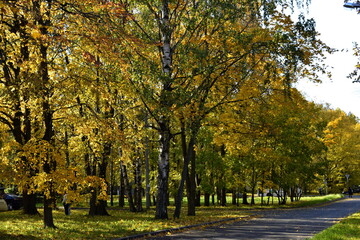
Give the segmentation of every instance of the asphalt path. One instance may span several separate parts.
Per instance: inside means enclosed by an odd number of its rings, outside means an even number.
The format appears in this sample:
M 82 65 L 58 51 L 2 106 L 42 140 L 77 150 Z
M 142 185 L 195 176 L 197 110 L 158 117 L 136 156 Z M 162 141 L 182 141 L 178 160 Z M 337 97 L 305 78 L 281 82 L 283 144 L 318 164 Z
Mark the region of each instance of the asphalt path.
M 308 239 L 317 233 L 333 225 L 343 218 L 360 211 L 360 196 L 355 196 L 352 198 L 346 198 L 330 203 L 321 206 L 291 209 L 284 209 L 272 210 L 260 212 L 261 216 L 249 220 L 236 222 L 215 227 L 211 227 L 201 230 L 192 230 L 161 237 L 159 236 L 146 239 L 170 240 L 191 239 L 203 240 L 204 239 L 222 240 L 239 239 Z

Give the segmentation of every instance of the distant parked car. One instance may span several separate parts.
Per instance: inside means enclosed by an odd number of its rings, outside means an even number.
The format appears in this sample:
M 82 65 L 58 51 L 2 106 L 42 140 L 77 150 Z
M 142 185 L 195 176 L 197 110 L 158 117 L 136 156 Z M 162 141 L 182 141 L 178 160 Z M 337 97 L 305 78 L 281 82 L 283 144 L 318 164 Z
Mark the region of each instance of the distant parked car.
M 21 208 L 23 204 L 23 199 L 22 197 L 15 194 L 5 193 L 5 188 L 1 187 L 0 188 L 0 199 L 4 200 L 7 206 L 7 210 L 17 210 Z
M 8 206 L 8 210 L 17 210 L 21 208 L 23 204 L 23 198 L 20 196 L 13 194 L 5 194 L 4 196 L 4 200 L 5 200 Z

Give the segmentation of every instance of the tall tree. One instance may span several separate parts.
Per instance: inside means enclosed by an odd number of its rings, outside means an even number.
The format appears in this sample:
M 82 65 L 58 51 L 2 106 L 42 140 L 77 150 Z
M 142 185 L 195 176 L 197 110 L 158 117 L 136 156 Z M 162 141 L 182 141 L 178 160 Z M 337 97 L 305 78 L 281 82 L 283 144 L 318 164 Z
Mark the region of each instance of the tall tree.
M 176 133 L 181 132 L 185 135 L 184 167 L 178 193 L 175 217 L 179 217 L 180 213 L 184 182 L 188 175 L 188 166 L 194 157 L 194 148 L 199 130 L 206 116 L 220 105 L 253 97 L 252 95 L 246 95 L 249 91 L 242 88 L 256 88 L 256 81 L 251 82 L 256 72 L 259 76 L 265 67 L 256 68 L 274 58 L 278 60 L 276 65 L 274 61 L 267 67 L 275 69 L 272 73 L 283 74 L 284 70 L 288 70 L 288 76 L 300 70 L 294 66 L 305 63 L 312 64 L 312 57 L 323 51 L 315 49 L 315 44 L 311 44 L 313 38 L 305 36 L 311 29 L 306 27 L 295 35 L 291 33 L 292 23 L 289 18 L 275 11 L 275 4 L 244 1 L 240 3 L 236 1 L 171 1 L 165 0 L 158 3 L 143 1 L 123 2 L 127 11 L 133 13 L 132 21 L 128 22 L 125 29 L 146 45 L 131 45 L 132 50 L 128 52 L 131 64 L 128 69 L 131 74 L 131 80 L 134 90 L 141 98 L 152 119 L 152 127 L 157 129 L 159 136 L 158 189 L 156 218 L 168 218 L 166 203 L 168 190 L 170 141 Z M 278 46 L 286 46 L 290 47 L 280 52 Z M 281 66 L 277 63 L 285 59 L 289 61 Z M 190 174 L 190 184 L 194 183 L 194 174 Z M 289 55 L 289 49 L 293 49 L 295 54 Z M 302 36 L 302 40 L 293 42 Z M 264 12 L 266 16 L 260 15 Z
M 33 123 L 30 116 L 31 110 L 30 98 L 34 92 L 28 81 L 34 74 L 28 64 L 31 57 L 31 44 L 32 40 L 31 31 L 28 30 L 29 19 L 26 12 L 17 10 L 18 7 L 23 7 L 23 3 L 19 1 L 2 2 L 1 27 L 1 48 L 0 52 L 1 62 L 1 86 L 3 94 L 2 100 L 1 121 L 4 124 L 10 129 L 16 142 L 22 147 L 31 139 Z M 23 187 L 24 205 L 24 213 L 29 214 L 37 214 L 36 203 L 36 195 L 30 191 L 30 179 L 38 173 L 37 169 L 33 167 L 29 160 L 24 155 L 20 160 L 21 172 L 29 174 L 23 174 L 21 179 L 17 178 Z
M 84 79 L 88 79 L 95 74 L 82 75 L 78 72 L 84 69 L 79 60 L 89 63 L 96 67 L 100 62 L 88 51 L 83 51 L 89 47 L 90 35 L 83 34 L 92 25 L 97 26 L 94 19 L 107 19 L 115 16 L 124 19 L 118 7 L 103 2 L 36 0 L 18 0 L 14 1 L 0 1 L 2 18 L 1 27 L 1 87 L 5 94 L 2 100 L 1 122 L 8 126 L 12 132 L 17 145 L 18 155 L 16 167 L 20 170 L 17 176 L 19 188 L 23 190 L 25 202 L 24 210 L 28 213 L 36 213 L 35 202 L 35 192 L 44 194 L 44 226 L 49 227 L 55 227 L 52 218 L 52 210 L 55 204 L 55 192 L 62 193 L 73 190 L 76 182 L 79 186 L 77 190 L 81 190 L 81 180 L 84 176 L 71 159 L 75 159 L 71 153 L 60 144 L 61 138 L 66 139 L 65 147 L 72 143 L 69 139 L 69 135 L 63 136 L 64 128 L 71 129 L 70 139 L 75 134 L 74 127 L 77 123 L 76 119 L 72 118 L 74 109 L 78 108 L 77 97 L 80 91 L 78 84 Z M 104 148 L 102 162 L 107 162 L 109 145 L 104 143 Z M 89 183 L 93 182 L 102 185 L 101 181 L 93 178 Z M 103 114 L 107 115 L 109 111 L 102 105 Z M 106 171 L 106 167 L 102 167 L 102 174 Z M 94 28 L 93 33 L 100 28 Z M 106 119 L 111 116 L 102 116 Z

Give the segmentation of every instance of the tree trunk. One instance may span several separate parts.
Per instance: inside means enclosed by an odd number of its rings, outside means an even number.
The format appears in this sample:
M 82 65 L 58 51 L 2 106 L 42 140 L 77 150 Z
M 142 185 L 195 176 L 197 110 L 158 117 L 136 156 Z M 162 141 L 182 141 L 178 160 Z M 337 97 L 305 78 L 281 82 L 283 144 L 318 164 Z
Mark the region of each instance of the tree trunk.
M 98 174 L 99 178 L 106 180 L 106 176 L 107 168 L 109 160 L 109 157 L 111 153 L 111 143 L 105 143 L 103 149 L 104 149 L 102 154 L 101 161 L 98 161 L 98 168 L 99 172 Z M 108 214 L 106 207 L 107 207 L 107 200 L 104 200 L 102 199 L 97 201 L 95 205 L 95 215 L 105 216 L 109 216 L 109 212 Z M 97 195 L 96 198 L 97 200 Z
M 201 205 L 201 191 L 199 190 L 197 191 L 196 192 L 196 200 L 195 205 L 196 207 L 200 207 Z
M 235 188 L 232 192 L 232 205 L 237 205 L 237 199 L 236 192 Z
M 183 193 L 185 182 L 188 176 L 188 167 L 190 159 L 190 155 L 188 153 L 186 142 L 185 126 L 183 120 L 181 123 L 181 136 L 182 152 L 184 161 L 181 178 L 175 200 L 175 205 L 174 218 L 178 218 L 180 217 L 181 209 L 182 205 Z
M 156 200 L 156 196 L 153 194 L 152 196 L 153 200 L 153 203 L 156 207 L 157 201 Z
M 145 182 L 146 186 L 145 190 L 146 202 L 146 209 L 149 209 L 151 205 L 150 190 L 150 175 L 149 158 L 149 140 L 147 136 L 145 139 Z M 147 125 L 147 120 L 145 124 Z
M 195 216 L 196 214 L 196 178 L 195 180 L 196 175 L 195 162 L 196 158 L 195 155 L 194 146 L 192 146 L 192 150 L 193 154 L 189 157 L 191 157 L 190 160 L 191 160 L 190 165 L 191 165 L 190 174 L 188 174 L 188 179 L 187 183 L 188 189 L 188 216 Z M 194 141 L 193 141 L 194 143 L 196 142 Z
M 87 213 L 91 216 L 99 215 L 103 216 L 107 216 L 110 214 L 108 214 L 106 209 L 107 205 L 107 201 L 103 200 L 98 200 L 97 196 L 99 193 L 99 187 L 91 187 L 90 190 L 91 193 L 90 198 L 90 206 L 89 213 Z M 99 171 L 99 176 L 103 176 L 106 172 L 106 168 L 107 164 L 104 160 L 100 163 L 99 164 L 99 159 L 95 157 L 92 160 L 89 154 L 85 154 L 85 167 L 87 176 L 96 176 L 97 171 Z M 105 157 L 104 155 L 103 158 Z
M 28 189 L 26 185 L 25 187 L 24 185 L 22 195 L 23 193 L 23 213 L 29 215 L 38 215 L 39 213 L 36 206 L 37 200 L 37 194 L 33 193 L 28 193 Z M 35 176 L 38 171 L 31 167 L 26 158 L 27 157 L 22 157 L 21 159 L 25 166 L 29 166 L 26 168 L 31 170 L 29 170 L 29 177 L 31 176 Z
M 86 153 L 84 157 L 85 161 L 85 169 L 87 176 L 95 176 L 97 171 L 96 158 L 95 159 L 91 159 L 91 155 Z M 96 187 L 90 187 L 90 200 L 89 207 L 90 207 L 89 211 L 89 215 L 91 216 L 95 216 L 96 214 L 96 206 L 97 202 L 96 199 L 97 191 Z
M 195 201 L 196 199 L 195 206 L 197 207 L 201 206 L 201 191 L 200 189 L 196 191 L 196 197 Z M 201 182 L 201 178 L 200 178 L 199 174 L 196 174 L 196 188 L 200 187 Z
M 249 204 L 247 200 L 247 194 L 246 187 L 244 187 L 243 198 L 243 202 L 242 203 L 247 205 L 248 204 Z
M 110 205 L 113 206 L 114 206 L 114 174 L 113 161 L 114 160 L 110 159 L 110 173 L 109 171 L 110 177 Z
M 210 206 L 210 194 L 206 192 L 204 194 L 204 205 L 206 206 Z
M 159 127 L 160 147 L 158 163 L 157 198 L 155 218 L 158 219 L 168 219 L 167 202 L 168 204 L 168 191 L 169 169 L 169 159 L 171 135 L 170 130 L 170 120 L 167 114 L 171 112 L 166 112 L 166 113 L 160 115 L 158 122 Z M 163 77 L 160 81 L 162 84 L 162 88 L 160 96 L 160 106 L 167 111 L 171 108 L 172 104 L 171 95 L 172 89 L 172 56 L 173 52 L 171 46 L 172 28 L 170 21 L 171 16 L 170 15 L 169 0 L 162 0 L 162 6 L 161 17 L 159 24 L 161 39 L 161 46 L 159 47 L 161 56 L 161 62 Z
M 52 212 L 54 205 L 55 207 L 55 201 L 53 197 L 50 197 L 44 196 L 44 227 L 47 228 L 47 227 L 52 228 L 56 228 L 55 224 L 54 226 L 53 215 L 53 210 Z
M 27 189 L 24 189 L 22 193 L 23 195 L 23 213 L 29 215 L 35 215 L 39 214 L 38 209 L 37 211 L 36 205 L 37 195 L 35 194 L 28 194 Z
M 48 183 L 48 189 L 51 195 L 47 196 L 44 196 L 44 227 L 48 227 L 55 228 L 52 211 L 55 204 L 55 192 L 53 184 L 52 179 L 49 179 L 47 185 Z M 54 134 L 53 127 L 53 112 L 47 99 L 47 91 L 44 92 L 45 100 L 43 100 L 43 119 L 45 127 L 45 133 L 42 139 L 50 143 L 50 145 L 53 145 L 53 138 Z M 44 172 L 47 174 L 53 173 L 56 169 L 56 163 L 53 158 L 52 153 L 53 149 L 48 149 L 48 151 L 45 162 L 43 165 Z M 40 67 L 42 74 L 43 81 L 44 87 L 48 81 L 47 62 L 41 62 L 41 67 Z M 41 45 L 41 49 L 40 51 L 44 60 L 47 59 L 46 56 L 47 47 Z
M 11 130 L 15 140 L 21 146 L 25 145 L 31 138 L 32 126 L 30 114 L 30 108 L 26 106 L 28 98 L 28 92 L 23 92 L 23 93 L 16 88 L 11 88 L 12 104 L 11 109 L 14 109 L 14 114 L 11 118 L 11 121 L 7 121 L 6 118 L 1 118 L 3 123 L 7 124 Z M 26 27 L 28 23 L 21 14 L 15 14 L 13 22 L 12 31 L 19 34 L 21 40 L 20 45 L 20 56 L 17 56 L 21 63 L 24 63 L 30 59 L 29 42 L 30 34 Z M 3 60 L 1 61 L 3 74 L 2 78 L 4 84 L 8 86 L 14 85 L 15 86 L 21 86 L 23 81 L 29 81 L 26 77 L 20 75 L 21 71 L 20 66 L 13 68 L 9 68 L 7 61 Z M 28 192 L 28 185 L 23 186 L 23 214 L 34 215 L 39 214 L 39 213 L 36 207 L 36 195 Z M 25 171 L 28 175 L 26 177 L 30 178 L 34 176 L 38 173 L 38 169 L 34 169 L 27 158 L 23 156 L 21 159 L 22 165 L 25 166 Z M 1 53 L 2 59 L 6 59 L 6 54 L 2 49 Z M 25 108 L 23 112 L 21 106 L 25 104 Z M 4 38 L 2 41 L 6 41 Z
M 221 192 L 221 188 L 219 187 L 216 188 L 217 203 L 217 204 L 221 205 L 221 199 L 222 201 Z
M 255 189 L 254 185 L 251 189 L 251 205 L 254 205 L 255 203 Z
M 125 181 L 124 174 L 122 164 L 122 162 L 120 162 L 120 176 L 119 197 L 119 207 L 124 207 L 125 205 L 125 183 L 124 185 Z
M 295 201 L 295 187 L 290 187 L 290 201 L 293 202 Z
M 287 192 L 284 188 L 284 195 L 281 202 L 281 205 L 285 205 L 287 201 Z
M 195 215 L 195 197 L 196 196 L 188 196 L 192 194 L 189 190 L 190 186 L 189 185 L 191 181 L 188 173 L 189 169 L 189 164 L 191 160 L 192 169 L 193 168 L 195 172 L 195 153 L 194 149 L 195 141 L 194 133 L 192 133 L 192 135 L 187 146 L 186 141 L 185 126 L 184 122 L 182 122 L 181 131 L 181 136 L 182 150 L 184 162 L 183 167 L 181 178 L 178 189 L 175 202 L 175 207 L 174 218 L 179 218 L 180 216 L 182 204 L 183 194 L 185 182 L 185 180 L 187 184 L 188 198 L 188 216 Z M 194 199 L 193 203 L 191 199 Z M 197 129 L 192 129 L 195 130 Z
M 255 199 L 254 199 L 256 183 L 256 178 L 255 174 L 256 175 L 255 167 L 253 164 L 252 169 L 252 174 L 251 189 L 251 205 L 255 204 Z
M 135 197 L 136 195 L 135 200 L 136 210 L 137 212 L 141 212 L 143 211 L 142 200 L 142 194 L 143 190 L 142 185 L 141 164 L 141 161 L 138 157 L 135 163 L 135 193 L 136 191 Z
M 48 87 L 50 80 L 48 68 L 49 67 L 48 58 L 48 46 L 44 41 L 40 41 L 39 47 L 40 53 L 39 76 L 41 80 L 40 94 L 40 98 L 42 102 L 42 120 L 45 127 L 45 131 L 44 135 L 42 139 L 48 142 L 50 146 L 54 146 L 54 142 L 53 117 L 53 111 L 51 108 L 50 99 L 52 95 L 52 90 Z M 55 228 L 52 211 L 55 205 L 56 193 L 54 189 L 53 180 L 49 178 L 46 183 L 48 188 L 47 191 L 49 194 L 45 194 L 44 199 L 44 227 L 48 227 Z M 50 27 L 50 21 L 43 19 L 41 7 L 39 1 L 33 1 L 33 7 L 35 14 L 35 19 L 37 23 L 40 27 L 41 34 L 46 35 L 48 34 L 48 27 Z M 47 153 L 45 157 L 43 165 L 43 169 L 46 174 L 52 174 L 56 169 L 56 162 L 53 156 L 53 149 L 47 149 Z M 49 18 L 50 9 L 46 9 L 46 15 L 47 13 Z
M 111 215 L 107 212 L 106 206 L 107 208 L 107 201 L 105 200 L 98 200 L 96 206 L 96 210 L 95 215 L 100 216 L 107 216 Z
M 129 206 L 129 208 L 131 212 L 136 212 L 136 209 L 134 203 L 132 191 L 132 187 L 130 185 L 128 177 L 127 172 L 126 166 L 123 164 L 121 164 L 122 168 L 124 183 L 127 195 Z
M 96 194 L 97 196 L 97 192 L 95 187 L 91 187 L 90 190 L 90 204 L 89 202 L 90 207 L 88 215 L 91 216 L 95 216 L 96 214 L 96 207 L 97 201 L 96 201 L 97 199 Z
M 227 193 L 226 188 L 227 187 L 223 187 L 221 190 L 221 206 L 226 206 L 227 202 L 226 197 L 226 191 Z
M 156 210 L 155 219 L 168 219 L 167 202 L 168 204 L 168 191 L 169 169 L 169 162 L 170 144 L 171 136 L 169 128 L 169 124 L 167 120 L 163 120 L 160 124 L 160 152 L 158 162 L 158 184 L 157 182 L 158 187 L 156 205 Z

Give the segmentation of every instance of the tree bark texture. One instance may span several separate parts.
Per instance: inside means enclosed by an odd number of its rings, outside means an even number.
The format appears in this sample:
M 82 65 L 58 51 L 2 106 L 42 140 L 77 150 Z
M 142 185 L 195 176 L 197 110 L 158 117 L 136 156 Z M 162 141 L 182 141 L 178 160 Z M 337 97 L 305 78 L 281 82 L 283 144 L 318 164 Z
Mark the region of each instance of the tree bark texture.
M 119 207 L 124 207 L 125 205 L 125 181 L 123 168 L 122 164 L 123 165 L 121 161 L 120 164 L 120 184 L 119 189 L 120 187 L 119 192 Z
M 135 192 L 136 194 L 135 199 L 136 211 L 139 212 L 143 212 L 142 199 L 143 193 L 142 195 L 143 190 L 142 185 L 141 164 L 141 158 L 138 157 L 135 162 Z
M 169 161 L 170 145 L 171 135 L 166 122 L 162 127 L 162 131 L 160 131 L 160 152 L 158 162 L 158 176 L 157 183 L 158 187 L 157 192 L 156 210 L 155 219 L 168 219 L 168 213 L 167 209 L 168 201 L 168 191 L 169 169 Z
M 130 185 L 128 177 L 127 170 L 126 166 L 122 163 L 121 162 L 121 166 L 123 175 L 122 177 L 124 181 L 124 185 L 126 190 L 128 200 L 129 208 L 131 212 L 136 212 L 136 209 L 134 203 L 132 191 L 131 185 Z
M 184 123 L 182 121 L 181 137 L 182 149 L 184 162 L 183 167 L 182 173 L 177 193 L 175 201 L 175 205 L 174 218 L 179 218 L 180 216 L 182 203 L 184 187 L 186 181 L 188 177 L 188 171 L 190 159 L 191 156 L 188 153 L 188 149 L 186 144 L 186 140 L 185 127 Z
M 161 43 L 160 49 L 163 79 L 160 79 L 162 84 L 162 89 L 160 95 L 160 106 L 165 112 L 161 113 L 158 119 L 159 130 L 158 131 L 160 139 L 159 142 L 160 147 L 158 163 L 157 195 L 155 219 L 168 219 L 167 205 L 168 203 L 168 192 L 169 170 L 169 159 L 171 134 L 170 129 L 170 120 L 167 115 L 169 110 L 172 105 L 171 95 L 172 87 L 171 88 L 172 80 L 172 50 L 171 46 L 172 28 L 170 21 L 170 15 L 169 0 L 163 0 L 162 3 L 161 17 L 159 24 L 161 39 Z
M 206 192 L 205 191 L 204 198 L 204 206 L 210 206 L 210 194 Z
M 51 146 L 54 146 L 54 142 L 53 115 L 53 111 L 51 108 L 50 99 L 52 94 L 51 90 L 48 86 L 50 80 L 48 66 L 48 48 L 47 43 L 41 42 L 39 46 L 40 50 L 40 54 L 41 60 L 39 68 L 39 73 L 41 81 L 40 95 L 42 99 L 42 108 L 43 120 L 45 127 L 45 132 L 43 138 L 43 140 L 48 142 Z M 44 194 L 44 226 L 47 227 L 55 228 L 53 220 L 53 215 L 52 210 L 56 203 L 56 193 L 54 189 L 53 183 L 50 178 L 47 183 L 48 187 L 48 194 Z M 36 16 L 35 16 L 37 24 L 39 24 L 41 33 L 44 35 L 48 35 L 48 28 L 46 28 L 50 26 L 50 20 L 44 20 L 40 9 L 40 5 L 39 1 L 34 1 L 34 9 Z M 50 174 L 56 170 L 56 160 L 53 158 L 52 153 L 53 149 L 49 149 L 46 159 L 43 165 L 43 169 L 45 173 Z M 49 17 L 50 15 L 50 10 L 49 8 L 45 14 Z
M 149 209 L 151 205 L 150 190 L 150 175 L 149 158 L 149 141 L 148 137 L 146 137 L 145 142 L 145 179 L 146 189 L 145 187 L 146 205 L 146 209 Z M 147 125 L 147 120 L 145 124 Z
M 187 181 L 187 185 L 188 189 L 187 188 L 188 200 L 188 216 L 195 216 L 196 214 L 196 181 L 195 176 L 196 178 L 195 160 L 195 157 L 194 144 L 191 151 L 193 152 L 190 157 L 190 166 L 191 164 L 190 172 L 188 175 Z
M 36 205 L 37 195 L 32 193 L 30 195 L 28 192 L 26 188 L 24 188 L 23 191 L 23 213 L 29 215 L 35 215 L 39 214 L 38 209 L 37 211 Z

